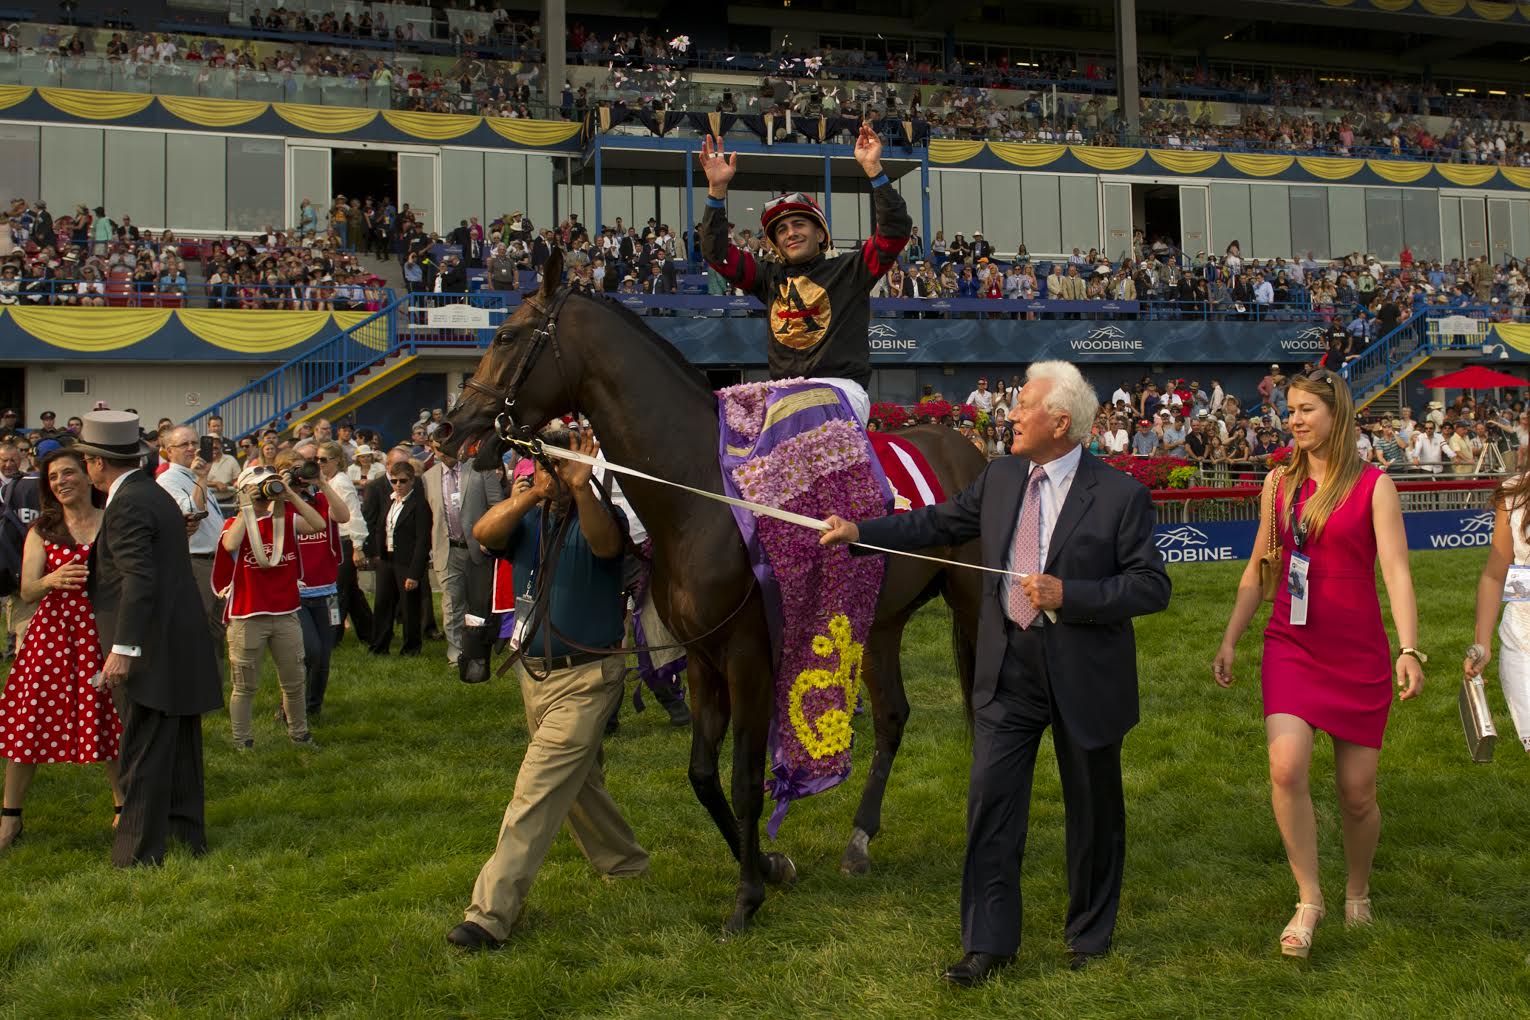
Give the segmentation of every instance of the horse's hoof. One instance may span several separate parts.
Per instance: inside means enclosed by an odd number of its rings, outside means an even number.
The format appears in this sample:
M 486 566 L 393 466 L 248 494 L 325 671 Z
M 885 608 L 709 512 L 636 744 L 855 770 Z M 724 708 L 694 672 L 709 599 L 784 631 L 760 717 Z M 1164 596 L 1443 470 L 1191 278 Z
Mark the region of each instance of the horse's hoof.
M 840 869 L 843 874 L 851 876 L 860 876 L 869 873 L 871 865 L 868 847 L 870 836 L 862 830 L 856 827 L 842 857 Z
M 745 932 L 751 925 L 757 906 L 751 906 L 739 905 L 725 924 L 723 929 L 719 936 L 719 941 L 726 942 Z
M 777 852 L 766 853 L 764 860 L 766 881 L 770 884 L 789 888 L 794 884 L 797 878 L 797 870 L 793 861 L 786 854 Z

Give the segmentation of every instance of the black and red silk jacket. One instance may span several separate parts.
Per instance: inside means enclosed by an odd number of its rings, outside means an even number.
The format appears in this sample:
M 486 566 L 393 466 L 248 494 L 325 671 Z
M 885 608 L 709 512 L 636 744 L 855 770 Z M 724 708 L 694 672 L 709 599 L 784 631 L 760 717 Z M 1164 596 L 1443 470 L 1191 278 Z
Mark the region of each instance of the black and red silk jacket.
M 869 291 L 891 267 L 909 239 L 912 223 L 901 195 L 883 176 L 873 183 L 876 229 L 855 254 L 826 259 L 822 254 L 798 265 L 759 261 L 730 242 L 725 204 L 709 198 L 701 226 L 702 255 L 711 267 L 733 285 L 759 298 L 767 307 L 770 338 L 768 364 L 771 378 L 816 377 L 848 378 L 866 388 L 870 380 Z

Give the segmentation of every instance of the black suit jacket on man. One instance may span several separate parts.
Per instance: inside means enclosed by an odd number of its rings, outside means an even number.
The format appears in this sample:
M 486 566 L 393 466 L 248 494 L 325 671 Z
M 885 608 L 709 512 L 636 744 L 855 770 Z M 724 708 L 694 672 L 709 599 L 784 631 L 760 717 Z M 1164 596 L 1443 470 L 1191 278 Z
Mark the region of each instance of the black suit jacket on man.
M 391 499 L 392 488 L 388 473 L 384 472 L 365 482 L 362 487 L 361 504 L 363 518 L 369 532 L 363 543 L 363 553 L 369 557 L 380 557 L 385 549 L 383 542 L 382 531 Z
M 1139 719 L 1136 656 L 1132 618 L 1165 609 L 1172 588 L 1154 541 L 1155 516 L 1147 488 L 1085 451 L 1057 519 L 1043 572 L 1063 581 L 1063 601 L 1055 622 L 1041 627 L 1058 709 L 1084 748 L 1102 747 L 1119 741 Z M 1032 463 L 1028 458 L 1012 456 L 993 460 L 978 479 L 944 504 L 860 523 L 861 538 L 868 543 L 898 549 L 956 546 L 979 537 L 983 566 L 1005 569 Z M 994 698 L 1006 650 L 1005 577 L 983 574 L 973 701 L 977 709 Z
M 128 700 L 168 715 L 200 715 L 222 706 L 222 689 L 203 604 L 189 557 L 184 518 L 174 499 L 143 469 L 125 477 L 104 513 L 99 535 L 89 554 L 88 592 L 96 615 L 103 656 L 116 645 L 139 647 L 142 654 L 130 666 L 122 689 Z

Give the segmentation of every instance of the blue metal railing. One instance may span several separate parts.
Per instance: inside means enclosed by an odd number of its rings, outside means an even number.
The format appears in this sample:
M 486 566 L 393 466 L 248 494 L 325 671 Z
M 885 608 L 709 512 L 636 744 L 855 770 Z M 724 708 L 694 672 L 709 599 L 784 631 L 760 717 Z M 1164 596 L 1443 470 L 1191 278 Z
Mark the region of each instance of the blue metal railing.
M 284 428 L 287 414 L 328 392 L 346 393 L 355 374 L 380 362 L 402 348 L 412 348 L 412 342 L 399 340 L 398 313 L 405 303 L 401 298 L 353 326 L 323 341 L 200 412 L 187 423 L 198 428 L 203 420 L 215 413 L 223 418 L 225 435 L 243 437 L 266 427 Z
M 1492 324 L 1486 317 L 1468 314 L 1468 309 L 1447 307 L 1430 308 L 1416 312 L 1391 331 L 1364 349 L 1339 370 L 1349 383 L 1356 404 L 1363 403 L 1383 393 L 1430 356 L 1454 351 L 1459 353 L 1480 351 Z M 1442 328 L 1446 320 L 1453 320 L 1451 329 Z

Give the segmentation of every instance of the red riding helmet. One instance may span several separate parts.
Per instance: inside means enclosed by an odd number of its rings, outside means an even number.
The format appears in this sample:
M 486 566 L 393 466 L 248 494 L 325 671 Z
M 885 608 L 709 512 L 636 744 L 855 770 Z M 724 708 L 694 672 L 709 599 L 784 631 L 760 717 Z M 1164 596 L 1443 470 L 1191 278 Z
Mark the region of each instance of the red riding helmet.
M 789 215 L 802 215 L 814 220 L 824 233 L 825 238 L 820 250 L 826 249 L 829 245 L 829 228 L 823 211 L 813 199 L 802 193 L 788 193 L 765 203 L 761 218 L 761 228 L 767 241 L 780 250 L 774 239 L 773 228 L 777 221 Z

